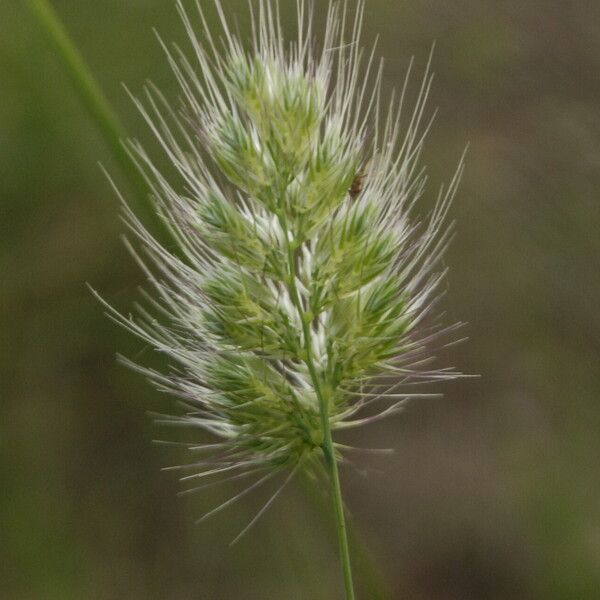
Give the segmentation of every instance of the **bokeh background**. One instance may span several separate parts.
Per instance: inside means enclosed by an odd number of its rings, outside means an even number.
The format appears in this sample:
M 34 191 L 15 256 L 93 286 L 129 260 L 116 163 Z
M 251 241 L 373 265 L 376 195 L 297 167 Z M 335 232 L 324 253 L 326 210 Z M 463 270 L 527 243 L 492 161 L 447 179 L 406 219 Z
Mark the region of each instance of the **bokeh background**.
M 431 172 L 429 203 L 441 181 L 448 180 L 466 142 L 470 142 L 466 174 L 452 211 L 458 234 L 446 261 L 450 273 L 444 305 L 448 321 L 467 321 L 469 341 L 452 349 L 448 357 L 461 370 L 481 377 L 444 385 L 445 399 L 414 402 L 403 415 L 359 433 L 354 440 L 366 446 L 396 446 L 394 456 L 360 459 L 342 475 L 353 524 L 367 548 L 355 548 L 360 598 L 432 600 L 592 600 L 600 597 L 600 134 L 600 3 L 562 0 L 403 0 L 367 0 L 366 40 L 380 34 L 379 51 L 386 59 L 386 88 L 400 86 L 411 54 L 416 56 L 416 73 L 423 70 L 433 39 L 436 79 L 429 106 L 440 110 L 424 156 Z M 259 494 L 196 528 L 193 520 L 233 493 L 234 488 L 215 488 L 193 497 L 178 498 L 177 474 L 160 469 L 179 460 L 178 452 L 153 445 L 150 440 L 162 436 L 145 412 L 169 405 L 140 378 L 115 363 L 115 351 L 138 357 L 152 353 L 110 323 L 85 286 L 87 281 L 125 312 L 137 298 L 143 278 L 121 243 L 117 201 L 97 164 L 104 163 L 127 193 L 127 184 L 22 1 L 3 0 L 0 6 L 0 598 L 11 600 L 94 599 L 329 599 L 342 597 L 330 514 L 301 486 L 289 489 L 245 539 L 231 549 L 228 545 L 266 499 Z M 185 42 L 172 0 L 55 0 L 54 4 L 130 133 L 146 141 L 150 137 L 120 83 L 137 92 L 149 76 L 173 99 L 176 88 L 151 29 L 155 25 L 165 38 Z M 223 0 L 226 9 L 247 32 L 245 0 Z M 280 0 L 287 24 L 293 21 L 293 1 Z

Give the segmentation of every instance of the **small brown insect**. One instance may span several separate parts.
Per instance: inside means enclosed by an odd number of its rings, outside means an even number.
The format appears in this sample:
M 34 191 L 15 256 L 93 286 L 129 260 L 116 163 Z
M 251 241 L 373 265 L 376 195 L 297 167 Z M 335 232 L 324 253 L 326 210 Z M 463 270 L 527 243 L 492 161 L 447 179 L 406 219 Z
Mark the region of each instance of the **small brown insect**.
M 363 170 L 357 172 L 348 191 L 349 194 L 352 199 L 356 199 L 362 191 L 364 186 L 364 181 L 366 177 L 366 172 Z

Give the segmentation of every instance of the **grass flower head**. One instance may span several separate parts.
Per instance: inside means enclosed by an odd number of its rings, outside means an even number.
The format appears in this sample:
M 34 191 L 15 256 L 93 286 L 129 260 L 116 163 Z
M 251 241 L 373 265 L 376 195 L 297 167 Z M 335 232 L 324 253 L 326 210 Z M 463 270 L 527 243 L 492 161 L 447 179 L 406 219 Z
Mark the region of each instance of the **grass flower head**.
M 232 32 L 217 0 L 222 32 L 214 34 L 199 7 L 192 17 L 180 3 L 179 9 L 194 52 L 191 60 L 176 48 L 164 48 L 181 90 L 181 110 L 175 108 L 150 84 L 144 101 L 136 101 L 178 177 L 166 178 L 136 141 L 130 149 L 151 186 L 157 209 L 182 250 L 174 254 L 157 241 L 129 209 L 126 218 L 142 249 L 138 255 L 155 290 L 154 315 L 143 311 L 136 319 L 113 314 L 134 333 L 171 360 L 172 369 L 164 374 L 138 366 L 158 387 L 179 396 L 186 410 L 167 421 L 208 431 L 217 439 L 205 447 L 213 456 L 196 464 L 190 480 L 219 475 L 235 477 L 257 475 L 251 489 L 284 470 L 288 478 L 300 468 L 315 471 L 334 466 L 344 457 L 344 447 L 333 442 L 335 432 L 364 425 L 399 411 L 407 399 L 405 384 L 453 377 L 450 371 L 427 371 L 429 332 L 420 327 L 435 302 L 443 275 L 438 263 L 449 238 L 444 222 L 462 167 L 442 194 L 429 218 L 423 224 L 413 217 L 413 207 L 424 191 L 425 177 L 418 163 L 428 123 L 424 119 L 424 104 L 432 79 L 424 76 L 414 108 L 405 115 L 405 89 L 396 98 L 383 99 L 381 66 L 361 46 L 362 2 L 354 14 L 344 5 L 330 4 L 320 45 L 314 41 L 313 5 L 297 0 L 298 34 L 292 42 L 285 41 L 276 4 L 260 0 L 253 4 L 252 41 L 246 48 Z

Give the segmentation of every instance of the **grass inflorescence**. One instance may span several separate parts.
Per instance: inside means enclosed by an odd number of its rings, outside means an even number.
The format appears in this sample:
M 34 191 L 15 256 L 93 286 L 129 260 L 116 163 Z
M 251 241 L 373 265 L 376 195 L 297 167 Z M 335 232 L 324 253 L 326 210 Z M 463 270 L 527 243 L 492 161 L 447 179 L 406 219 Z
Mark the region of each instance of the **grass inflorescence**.
M 258 0 L 252 20 L 252 41 L 246 48 L 232 31 L 217 0 L 222 32 L 213 34 L 200 7 L 193 18 L 180 3 L 179 8 L 194 53 L 191 60 L 177 47 L 163 46 L 181 89 L 181 106 L 175 109 L 152 84 L 137 103 L 178 177 L 164 177 L 138 142 L 130 142 L 130 152 L 149 185 L 158 212 L 179 245 L 178 254 L 168 250 L 154 238 L 129 208 L 125 217 L 138 241 L 136 254 L 155 289 L 154 310 L 131 319 L 111 310 L 114 317 L 173 362 L 166 374 L 136 366 L 160 388 L 181 398 L 186 410 L 164 421 L 208 431 L 218 439 L 204 448 L 211 457 L 193 464 L 189 481 L 213 477 L 254 477 L 252 483 L 223 507 L 278 475 L 287 483 L 299 469 L 330 473 L 348 598 L 353 596 L 338 469 L 346 447 L 334 442 L 335 431 L 357 427 L 398 412 L 409 397 L 405 385 L 455 377 L 453 370 L 428 370 L 429 343 L 436 333 L 420 327 L 435 303 L 444 274 L 438 263 L 450 237 L 444 222 L 462 170 L 462 163 L 425 223 L 414 218 L 414 205 L 424 192 L 425 176 L 418 162 L 428 126 L 423 109 L 432 79 L 428 71 L 422 80 L 414 108 L 405 116 L 406 84 L 400 95 L 383 100 L 381 66 L 361 47 L 362 2 L 351 19 L 347 5 L 330 4 L 320 45 L 315 42 L 312 4 L 298 0 L 298 35 L 291 43 L 284 39 L 277 6 L 267 0 Z

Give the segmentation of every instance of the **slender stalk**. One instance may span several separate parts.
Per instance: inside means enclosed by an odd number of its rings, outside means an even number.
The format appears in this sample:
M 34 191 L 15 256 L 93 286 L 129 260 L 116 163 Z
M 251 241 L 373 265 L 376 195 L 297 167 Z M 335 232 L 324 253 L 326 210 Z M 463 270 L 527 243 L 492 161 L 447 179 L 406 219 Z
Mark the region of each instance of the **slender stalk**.
M 332 483 L 332 493 L 337 526 L 339 548 L 342 565 L 347 600 L 354 600 L 355 596 L 354 591 L 348 540 L 341 489 L 337 463 L 333 454 L 333 445 L 328 416 L 326 414 L 327 425 L 323 425 L 325 437 L 323 448 L 327 461 L 329 465 Z M 321 418 L 323 423 L 324 403 L 320 398 L 321 410 Z
M 310 332 L 310 326 L 303 315 L 303 329 L 307 356 L 306 361 L 317 396 L 319 402 L 321 425 L 324 439 L 321 446 L 330 472 L 333 499 L 337 530 L 339 549 L 347 600 L 354 600 L 355 596 L 354 591 L 346 523 L 337 460 L 336 462 L 329 416 L 328 397 L 323 394 L 314 365 L 312 354 Z
M 365 542 L 364 535 L 358 530 L 356 524 L 350 519 L 346 520 L 349 544 L 352 548 L 353 573 L 357 590 L 361 590 L 368 595 L 369 600 L 392 600 L 393 595 L 390 585 L 380 567 L 371 549 Z M 315 490 L 314 481 L 306 475 L 300 479 L 302 490 L 318 512 L 319 517 L 329 517 L 329 502 L 320 491 Z M 330 525 L 330 518 L 322 522 L 327 530 Z
M 310 332 L 310 326 L 303 314 L 303 329 L 305 341 L 306 361 L 319 403 L 321 425 L 324 439 L 321 446 L 330 472 L 331 482 L 340 556 L 342 567 L 347 600 L 354 600 L 355 596 L 354 591 L 346 523 L 337 460 L 336 462 L 329 416 L 328 397 L 324 395 L 314 365 L 312 354 Z
M 302 304 L 296 283 L 296 271 L 294 251 L 288 239 L 287 245 L 289 269 L 289 289 L 292 301 L 301 318 L 304 339 L 305 361 L 308 368 L 319 404 L 321 426 L 323 437 L 323 441 L 321 445 L 330 474 L 340 558 L 345 588 L 346 600 L 354 600 L 355 596 L 347 530 L 338 467 L 335 455 L 329 417 L 329 398 L 323 391 L 322 386 L 314 365 L 310 325 L 313 316 L 306 313 Z M 283 229 L 287 236 L 288 229 L 285 214 L 281 214 L 280 221 Z
M 158 219 L 150 202 L 148 185 L 122 142 L 128 138 L 124 129 L 82 56 L 78 50 L 56 12 L 48 0 L 26 0 L 27 5 L 45 32 L 48 39 L 66 71 L 89 114 L 97 126 L 108 145 L 112 155 L 120 167 L 139 199 L 146 214 L 152 217 L 156 223 Z M 165 230 L 161 222 L 160 227 Z

